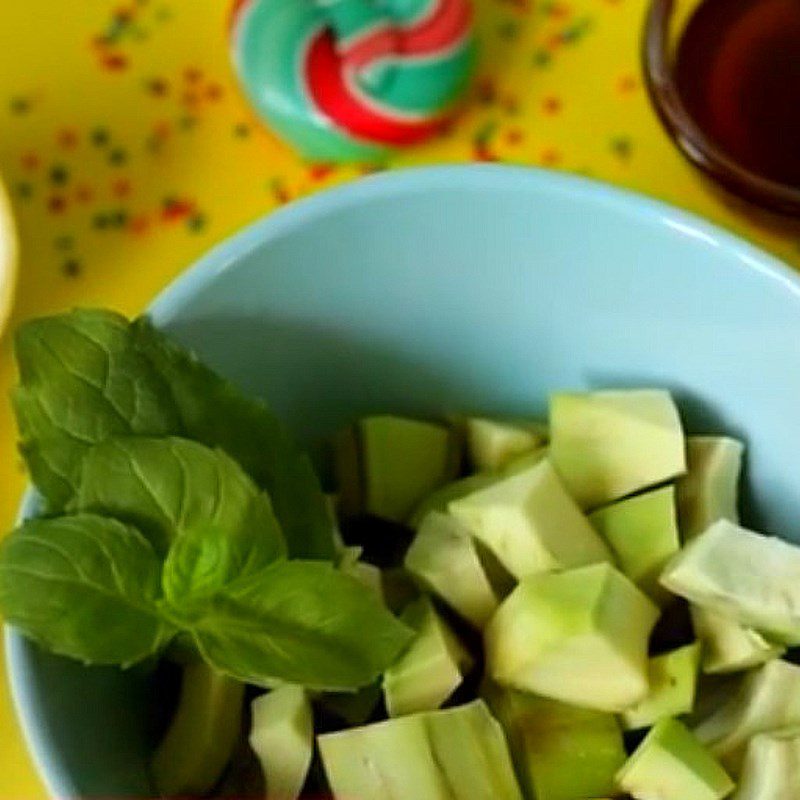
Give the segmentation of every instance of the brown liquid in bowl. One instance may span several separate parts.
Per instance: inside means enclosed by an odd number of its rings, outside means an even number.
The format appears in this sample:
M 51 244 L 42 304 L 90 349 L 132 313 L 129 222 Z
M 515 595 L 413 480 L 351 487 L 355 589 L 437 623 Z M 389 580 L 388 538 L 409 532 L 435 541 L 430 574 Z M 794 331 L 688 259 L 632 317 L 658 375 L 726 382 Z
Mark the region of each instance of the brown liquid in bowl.
M 678 91 L 687 110 L 701 129 L 734 159 L 754 172 L 782 183 L 800 187 L 800 0 L 705 0 L 691 18 L 679 42 L 675 66 L 675 78 Z

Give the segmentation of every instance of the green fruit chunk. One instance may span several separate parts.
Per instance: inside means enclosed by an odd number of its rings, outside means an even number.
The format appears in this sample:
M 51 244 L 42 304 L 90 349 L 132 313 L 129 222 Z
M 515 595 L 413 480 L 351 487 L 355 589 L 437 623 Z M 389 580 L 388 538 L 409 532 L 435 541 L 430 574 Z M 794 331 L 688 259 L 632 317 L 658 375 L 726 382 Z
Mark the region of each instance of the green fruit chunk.
M 519 424 L 483 418 L 469 418 L 466 423 L 466 430 L 468 454 L 472 467 L 476 471 L 501 469 L 514 459 L 541 447 L 546 441 L 546 435 L 542 430 L 542 426 Z
M 677 409 L 669 393 L 665 391 L 647 390 L 603 391 L 574 394 L 563 393 L 552 395 L 550 402 L 550 451 L 553 462 L 571 494 L 582 508 L 594 508 L 682 474 L 686 468 L 683 431 Z
M 637 748 L 617 775 L 618 787 L 638 800 L 722 800 L 734 790 L 734 784 L 723 768 L 683 724 L 673 719 L 665 719 L 658 723 Z
M 437 761 L 454 800 L 521 800 L 522 796 L 513 768 L 506 739 L 501 725 L 490 713 L 485 703 L 480 699 L 465 705 L 426 715 L 427 733 Z
M 162 797 L 176 796 L 205 795 L 216 784 L 231 757 L 240 733 L 244 688 L 244 684 L 214 671 L 201 660 L 184 666 L 180 697 L 174 717 L 153 758 L 152 773 L 156 789 Z
M 599 564 L 562 572 L 537 575 L 524 579 L 502 604 L 484 631 L 488 673 L 499 684 L 598 710 L 620 712 L 642 699 L 648 692 L 647 669 L 648 637 L 658 617 L 658 609 L 628 578 L 608 564 Z
M 437 709 L 456 689 L 462 682 L 463 676 L 472 666 L 473 660 L 456 636 L 440 616 L 429 599 L 421 598 L 408 606 L 401 615 L 401 619 L 418 634 L 401 657 L 383 675 L 383 688 L 385 704 L 390 717 Z
M 795 727 L 789 729 L 756 735 L 751 740 L 746 751 L 741 778 L 734 800 L 796 800 L 800 789 L 800 728 Z
M 680 548 L 675 505 L 675 490 L 671 485 L 611 504 L 592 513 L 590 517 L 591 522 L 609 544 L 623 572 L 657 604 L 662 605 L 668 598 L 668 594 L 659 583 L 660 573 L 667 562 Z
M 648 671 L 649 692 L 646 697 L 622 713 L 621 717 L 626 728 L 633 729 L 648 727 L 662 719 L 690 713 L 694 708 L 698 671 L 700 659 L 700 643 L 694 643 L 649 659 Z
M 696 606 L 690 606 L 691 618 L 696 634 L 702 645 L 702 670 L 710 674 L 722 674 L 750 669 L 782 655 L 787 648 L 769 641 L 756 630 L 742 625 L 733 618 L 727 615 Z
M 776 537 L 767 537 L 743 528 L 726 520 L 719 520 L 691 542 L 667 564 L 661 578 L 662 586 L 699 606 L 731 617 L 741 624 L 754 627 L 772 639 L 789 645 L 800 643 L 800 548 Z
M 688 436 L 686 442 L 687 472 L 676 483 L 679 524 L 684 541 L 689 541 L 719 519 L 726 519 L 738 523 L 738 486 L 744 449 L 742 443 L 732 438 L 720 436 Z
M 613 794 L 615 790 L 615 775 L 626 759 L 621 728 L 613 715 L 582 708 L 546 698 L 502 688 L 490 684 L 484 687 L 483 692 L 491 709 L 505 730 L 514 762 L 525 796 L 537 800 L 574 800 L 578 798 L 593 798 Z
M 286 684 L 254 699 L 251 705 L 252 721 L 249 742 L 261 765 L 265 781 L 267 800 L 296 800 L 300 795 L 312 760 L 314 735 L 312 709 L 305 691 L 300 687 Z
M 445 512 L 450 502 L 465 496 L 477 490 L 485 488 L 498 480 L 497 476 L 491 473 L 477 473 L 446 484 L 428 495 L 417 507 L 407 522 L 411 528 L 417 529 L 430 512 Z
M 486 575 L 472 539 L 467 529 L 453 517 L 433 511 L 427 515 L 405 556 L 404 566 L 423 586 L 437 596 L 476 628 L 481 629 L 497 608 L 497 599 Z
M 448 504 L 450 513 L 462 522 L 498 559 L 513 576 L 519 578 L 557 568 L 571 567 L 612 560 L 607 547 L 566 491 L 549 461 L 544 459 L 528 469 Z
M 365 512 L 397 522 L 404 522 L 424 497 L 453 477 L 452 437 L 449 429 L 437 424 L 390 416 L 376 416 L 363 419 L 359 425 L 365 485 Z
M 502 730 L 481 700 L 462 706 L 446 710 L 405 716 L 362 727 L 319 736 L 318 743 L 328 781 L 336 800 L 386 800 L 390 798 L 413 798 L 417 800 L 522 800 Z
M 759 733 L 800 725 L 800 667 L 781 660 L 774 660 L 747 675 L 737 692 L 695 728 L 695 734 L 721 761 L 734 776 L 739 774 L 749 738 Z

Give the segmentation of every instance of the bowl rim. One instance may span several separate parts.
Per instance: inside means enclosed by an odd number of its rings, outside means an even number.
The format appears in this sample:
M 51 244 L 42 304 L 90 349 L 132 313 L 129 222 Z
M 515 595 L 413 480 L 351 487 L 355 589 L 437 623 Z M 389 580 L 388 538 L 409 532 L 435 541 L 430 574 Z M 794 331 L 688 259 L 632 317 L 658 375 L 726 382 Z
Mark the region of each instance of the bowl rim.
M 524 193 L 568 197 L 614 209 L 621 217 L 669 228 L 683 236 L 699 240 L 704 246 L 726 250 L 745 267 L 781 284 L 800 300 L 800 276 L 790 266 L 740 237 L 694 214 L 635 192 L 593 179 L 541 168 L 493 164 L 465 164 L 458 165 L 409 168 L 374 175 L 325 190 L 295 201 L 252 222 L 213 247 L 162 288 L 146 309 L 158 326 L 168 324 L 207 285 L 242 259 L 271 240 L 339 211 L 378 199 L 385 200 L 424 191 L 480 188 L 485 191 L 512 189 Z M 40 779 L 52 798 L 69 798 L 75 795 L 72 779 L 65 771 L 47 734 L 37 720 L 41 699 L 26 667 L 26 639 L 6 624 L 4 634 L 6 668 L 13 706 L 28 750 Z M 21 502 L 17 523 L 33 512 L 35 500 L 32 490 L 28 488 Z

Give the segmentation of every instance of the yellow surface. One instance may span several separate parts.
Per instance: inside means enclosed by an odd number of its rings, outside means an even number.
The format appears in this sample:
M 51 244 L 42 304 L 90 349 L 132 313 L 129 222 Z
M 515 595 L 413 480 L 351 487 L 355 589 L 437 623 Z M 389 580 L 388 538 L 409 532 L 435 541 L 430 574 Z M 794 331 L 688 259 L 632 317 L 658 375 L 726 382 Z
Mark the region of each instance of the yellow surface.
M 225 31 L 229 4 L 223 0 L 2 0 L 0 11 L 0 170 L 8 184 L 20 228 L 22 261 L 13 324 L 26 316 L 80 304 L 104 304 L 135 313 L 173 276 L 215 242 L 284 201 L 360 174 L 357 168 L 329 170 L 303 164 L 259 126 L 240 97 L 230 69 Z M 479 158 L 564 168 L 647 192 L 700 213 L 748 237 L 796 265 L 800 265 L 799 228 L 751 215 L 728 203 L 680 158 L 658 125 L 644 93 L 638 63 L 638 40 L 645 0 L 478 0 L 483 62 L 466 111 L 445 137 L 394 159 L 394 166 Z M 0 797 L 36 798 L 45 796 L 24 753 L 3 682 L 0 692 Z M 0 404 L 1 473 L 0 520 L 10 526 L 24 479 L 14 449 L 15 435 L 8 402 Z M 4 398 L 14 378 L 8 337 L 0 341 L 0 393 Z

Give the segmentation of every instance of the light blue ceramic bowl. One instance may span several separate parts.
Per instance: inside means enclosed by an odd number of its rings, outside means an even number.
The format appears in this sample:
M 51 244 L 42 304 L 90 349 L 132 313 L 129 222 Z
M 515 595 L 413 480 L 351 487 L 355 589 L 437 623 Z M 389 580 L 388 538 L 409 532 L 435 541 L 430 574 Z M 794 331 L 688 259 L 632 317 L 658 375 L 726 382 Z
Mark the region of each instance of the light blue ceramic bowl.
M 151 308 L 155 321 L 248 391 L 266 397 L 305 442 L 312 444 L 357 414 L 384 410 L 422 414 L 464 408 L 512 414 L 542 413 L 550 389 L 650 385 L 670 387 L 678 396 L 689 431 L 731 431 L 748 443 L 747 521 L 800 542 L 800 282 L 786 267 L 739 240 L 678 210 L 598 184 L 549 172 L 487 166 L 407 171 L 373 178 L 299 202 L 259 222 L 216 249 L 162 293 Z M 12 634 L 7 647 L 14 694 L 29 744 L 54 796 L 132 796 L 149 794 L 144 771 L 151 733 L 143 709 L 160 691 L 142 672 L 92 669 L 49 656 Z

